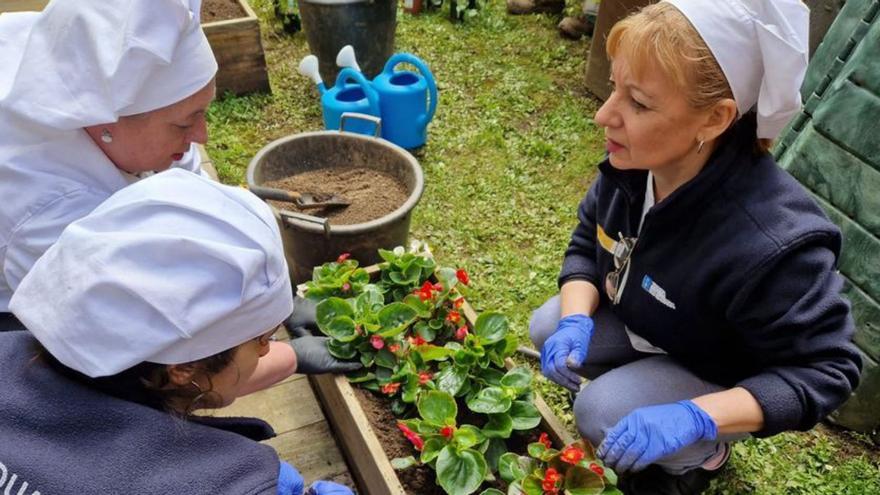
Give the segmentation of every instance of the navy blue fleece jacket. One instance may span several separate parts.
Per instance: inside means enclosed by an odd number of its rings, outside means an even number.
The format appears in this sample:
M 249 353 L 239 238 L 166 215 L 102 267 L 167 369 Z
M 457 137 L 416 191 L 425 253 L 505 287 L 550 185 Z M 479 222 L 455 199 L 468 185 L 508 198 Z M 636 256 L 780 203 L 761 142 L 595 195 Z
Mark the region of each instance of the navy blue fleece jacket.
M 854 330 L 848 304 L 840 295 L 842 280 L 835 267 L 841 244 L 841 235 L 803 188 L 767 155 L 754 153 L 754 120 L 742 119 L 732 130 L 697 176 L 650 209 L 638 231 L 648 172 L 615 170 L 607 160 L 599 165 L 600 174 L 579 207 L 579 223 L 572 234 L 559 279 L 560 286 L 571 280 L 587 280 L 600 289 L 601 304 L 609 305 L 629 329 L 661 348 L 700 377 L 724 386 L 745 388 L 755 397 L 764 411 L 764 428 L 755 435 L 766 436 L 790 429 L 807 430 L 842 404 L 858 382 L 861 359 L 851 340 Z M 605 293 L 605 276 L 614 268 L 612 256 L 597 243 L 597 225 L 617 241 L 618 234 L 639 239 L 633 251 L 626 286 L 617 304 L 611 303 Z

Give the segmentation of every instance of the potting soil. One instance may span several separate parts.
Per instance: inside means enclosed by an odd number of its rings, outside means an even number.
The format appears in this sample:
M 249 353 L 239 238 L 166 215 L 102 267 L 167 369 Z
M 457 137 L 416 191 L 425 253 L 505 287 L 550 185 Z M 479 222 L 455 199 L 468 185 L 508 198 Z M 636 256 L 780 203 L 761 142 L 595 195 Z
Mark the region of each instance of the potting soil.
M 337 194 L 352 203 L 346 207 L 315 208 L 301 209 L 293 203 L 270 201 L 272 205 L 279 209 L 284 209 L 323 218 L 329 218 L 332 225 L 345 225 L 361 223 L 380 218 L 394 211 L 406 201 L 409 195 L 405 187 L 392 176 L 370 168 L 360 167 L 356 168 L 328 168 L 309 171 L 261 184 L 265 186 L 297 192 L 305 192 L 323 194 Z
M 203 0 L 200 11 L 201 21 L 203 23 L 246 17 L 246 13 L 242 9 L 237 0 Z

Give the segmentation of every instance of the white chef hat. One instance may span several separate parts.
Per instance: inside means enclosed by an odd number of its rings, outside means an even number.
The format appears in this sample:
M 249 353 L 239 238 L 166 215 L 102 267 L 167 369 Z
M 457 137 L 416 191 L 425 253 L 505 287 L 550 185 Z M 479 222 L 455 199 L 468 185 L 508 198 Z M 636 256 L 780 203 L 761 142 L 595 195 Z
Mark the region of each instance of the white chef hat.
M 725 75 L 734 95 L 741 116 L 756 107 L 758 138 L 774 139 L 791 118 L 800 109 L 801 101 L 799 91 L 806 72 L 808 55 L 809 9 L 799 0 L 664 0 L 675 6 L 692 24 L 710 49 Z
M 15 76 L 0 84 L 0 107 L 31 121 L 56 129 L 67 130 L 116 121 L 119 117 L 146 112 L 173 104 L 197 92 L 213 78 L 218 66 L 199 22 L 200 0 L 52 0 L 35 19 L 24 43 L 8 45 L 15 53 L 6 53 L 0 58 L 14 65 Z
M 293 296 L 278 226 L 269 207 L 243 188 L 225 186 L 184 170 L 172 169 L 137 182 L 116 193 L 87 216 L 69 225 L 51 248 L 38 261 L 21 282 L 10 303 L 10 309 L 56 359 L 67 366 L 92 377 L 112 375 L 145 361 L 163 364 L 179 364 L 211 356 L 266 333 L 283 321 L 293 311 Z

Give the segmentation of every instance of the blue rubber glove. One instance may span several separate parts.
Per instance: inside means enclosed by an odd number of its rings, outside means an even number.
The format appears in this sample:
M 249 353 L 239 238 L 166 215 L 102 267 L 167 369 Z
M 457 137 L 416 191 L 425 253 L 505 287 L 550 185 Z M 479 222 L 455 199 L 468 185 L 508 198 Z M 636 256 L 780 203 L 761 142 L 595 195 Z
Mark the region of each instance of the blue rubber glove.
M 343 485 L 327 481 L 317 481 L 312 484 L 307 493 L 307 495 L 354 495 L 351 489 Z
M 277 495 L 303 495 L 304 489 L 304 480 L 298 471 L 287 462 L 281 461 L 280 466 L 277 489 Z
M 585 314 L 573 314 L 560 319 L 555 333 L 546 340 L 541 350 L 541 370 L 543 375 L 558 384 L 576 393 L 579 389 L 582 377 L 568 367 L 577 367 L 583 364 L 587 356 L 589 342 L 594 328 L 593 320 Z
M 672 454 L 685 447 L 700 441 L 714 441 L 717 437 L 717 425 L 709 415 L 690 400 L 673 403 L 639 408 L 624 417 L 608 432 L 597 453 L 606 464 L 618 472 L 639 471 L 659 459 Z

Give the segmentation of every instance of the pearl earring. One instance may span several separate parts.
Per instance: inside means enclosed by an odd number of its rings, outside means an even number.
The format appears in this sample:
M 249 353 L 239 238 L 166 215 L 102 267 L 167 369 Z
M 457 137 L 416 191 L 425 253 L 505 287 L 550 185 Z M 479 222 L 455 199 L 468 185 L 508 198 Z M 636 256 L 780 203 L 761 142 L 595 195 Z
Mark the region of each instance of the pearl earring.
M 105 128 L 102 132 L 101 135 L 101 140 L 105 143 L 112 143 L 113 139 L 112 135 L 109 130 Z

